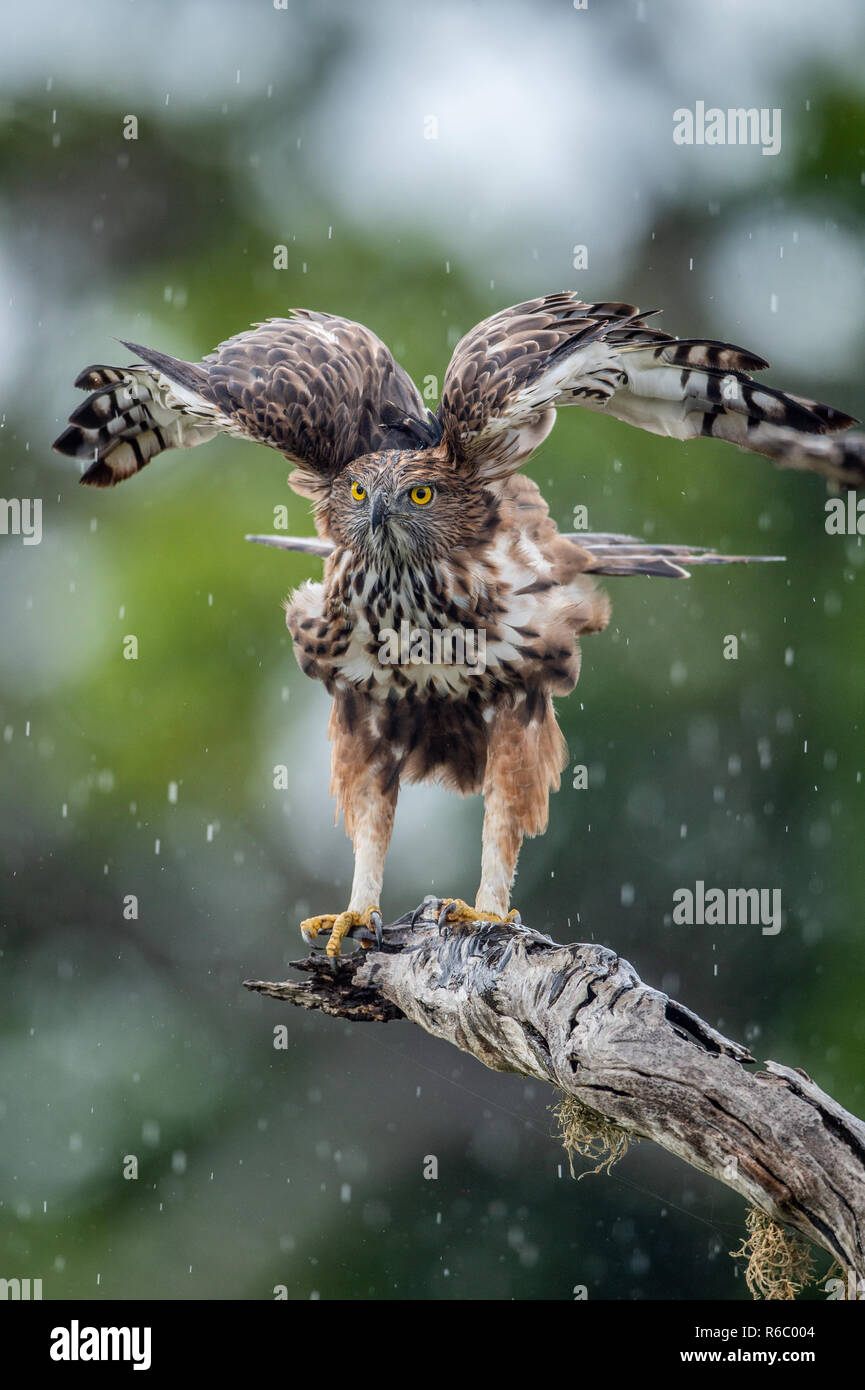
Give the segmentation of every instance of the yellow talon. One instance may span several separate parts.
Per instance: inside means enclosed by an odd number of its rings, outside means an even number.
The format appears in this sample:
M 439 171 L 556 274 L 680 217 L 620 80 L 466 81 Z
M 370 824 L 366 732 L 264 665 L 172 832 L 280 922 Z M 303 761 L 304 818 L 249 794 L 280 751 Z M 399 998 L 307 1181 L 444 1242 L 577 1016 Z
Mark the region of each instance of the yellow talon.
M 320 931 L 331 930 L 336 919 L 336 914 L 326 914 L 304 919 L 300 924 L 300 931 L 307 944 L 311 944 Z
M 520 924 L 522 919 L 518 910 L 513 909 L 504 917 L 496 913 L 483 911 L 470 906 L 462 899 L 443 899 L 438 925 L 440 930 L 448 923 L 487 922 L 507 924 L 508 923 Z
M 375 932 L 378 941 L 380 940 L 381 926 L 381 915 L 378 906 L 372 905 L 362 912 L 347 910 L 337 914 L 324 914 L 306 919 L 300 923 L 301 932 L 306 942 L 310 945 L 320 932 L 329 930 L 330 934 L 326 947 L 326 954 L 332 961 L 341 955 L 341 940 L 356 927 L 365 927 Z M 361 942 L 364 947 L 373 943 Z

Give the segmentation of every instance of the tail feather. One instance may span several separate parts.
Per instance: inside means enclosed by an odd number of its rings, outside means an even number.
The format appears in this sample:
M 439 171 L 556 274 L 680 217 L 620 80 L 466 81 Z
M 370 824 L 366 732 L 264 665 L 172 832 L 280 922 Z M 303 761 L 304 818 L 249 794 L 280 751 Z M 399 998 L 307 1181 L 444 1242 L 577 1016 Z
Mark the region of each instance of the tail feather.
M 748 563 L 778 562 L 785 558 L 780 556 L 726 556 L 701 547 L 664 544 L 650 544 L 639 538 L 612 533 L 564 533 L 565 538 L 575 543 L 591 557 L 585 572 L 599 575 L 623 577 L 638 575 L 657 577 L 690 578 L 688 567 Z
M 79 481 L 90 486 L 111 487 L 137 473 L 155 456 L 167 450 L 190 447 L 207 441 L 217 433 L 216 428 L 187 406 L 183 382 L 174 389 L 164 371 L 144 364 L 121 368 L 97 364 L 86 368 L 75 381 L 76 387 L 90 392 L 86 400 L 70 414 L 68 426 L 53 444 L 55 451 L 89 464 Z M 184 398 L 177 397 L 176 390 L 184 391 Z
M 260 544 L 289 551 L 310 554 L 325 559 L 332 553 L 335 547 L 332 541 L 318 537 L 292 537 L 286 536 L 281 533 L 271 534 L 249 534 L 244 537 L 246 541 Z
M 620 533 L 563 533 L 563 538 L 573 542 L 586 552 L 588 561 L 583 572 L 609 576 L 646 575 L 656 577 L 690 578 L 686 565 L 692 566 L 781 561 L 785 557 L 773 556 L 725 556 L 701 547 L 669 544 L 651 544 L 639 538 Z M 263 535 L 246 535 L 245 540 L 284 550 L 310 554 L 325 558 L 332 553 L 334 546 L 332 541 L 318 537 L 292 537 L 274 533 Z

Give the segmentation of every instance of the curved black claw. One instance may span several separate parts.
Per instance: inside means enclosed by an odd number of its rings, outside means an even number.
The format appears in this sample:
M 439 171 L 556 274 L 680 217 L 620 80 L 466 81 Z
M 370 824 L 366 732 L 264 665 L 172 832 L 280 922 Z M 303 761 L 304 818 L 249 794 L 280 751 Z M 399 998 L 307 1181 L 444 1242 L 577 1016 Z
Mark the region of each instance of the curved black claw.
M 447 927 L 447 920 L 451 912 L 453 904 L 447 901 L 443 906 L 440 912 L 437 925 L 439 933 L 443 933 Z
M 435 901 L 435 899 L 429 899 L 425 898 L 411 913 L 409 919 L 409 926 L 414 927 L 430 901 Z
M 383 941 L 382 918 L 380 912 L 374 912 L 370 914 L 370 924 L 374 930 L 377 947 L 381 949 L 383 945 Z

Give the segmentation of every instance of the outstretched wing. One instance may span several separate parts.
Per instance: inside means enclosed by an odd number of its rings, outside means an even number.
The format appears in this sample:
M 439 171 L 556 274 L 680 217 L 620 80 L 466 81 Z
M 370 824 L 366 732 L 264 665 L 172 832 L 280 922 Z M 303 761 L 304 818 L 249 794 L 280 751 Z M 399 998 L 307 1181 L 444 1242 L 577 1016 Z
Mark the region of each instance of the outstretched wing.
M 220 431 L 274 447 L 299 466 L 291 479 L 297 490 L 315 498 L 352 459 L 382 449 L 425 447 L 438 441 L 442 432 L 411 379 L 372 330 L 342 317 L 296 309 L 290 318 L 270 320 L 225 341 L 200 363 L 191 364 L 133 343 L 123 343 L 143 360 L 131 368 L 91 368 L 77 384 L 99 388 L 70 419 L 70 426 L 54 447 L 93 462 L 84 480 L 107 486 L 133 473 L 163 448 L 186 447 Z
M 452 458 L 487 481 L 512 474 L 553 428 L 556 407 L 580 403 L 645 430 L 683 440 L 712 435 L 773 458 L 780 466 L 813 470 L 852 487 L 865 481 L 865 437 L 827 438 L 857 422 L 849 415 L 824 405 L 759 384 L 748 373 L 769 365 L 753 353 L 728 343 L 676 338 L 653 327 L 633 304 L 584 303 L 574 294 L 563 291 L 501 311 L 473 328 L 457 345 L 445 378 L 438 414 Z
M 312 474 L 331 478 L 356 457 L 383 449 L 420 448 L 435 442 L 441 436 L 412 380 L 372 330 L 344 318 L 308 310 L 295 310 L 291 319 L 275 319 L 228 340 L 202 362 L 208 376 L 208 394 L 230 425 L 232 432 L 273 446 Z

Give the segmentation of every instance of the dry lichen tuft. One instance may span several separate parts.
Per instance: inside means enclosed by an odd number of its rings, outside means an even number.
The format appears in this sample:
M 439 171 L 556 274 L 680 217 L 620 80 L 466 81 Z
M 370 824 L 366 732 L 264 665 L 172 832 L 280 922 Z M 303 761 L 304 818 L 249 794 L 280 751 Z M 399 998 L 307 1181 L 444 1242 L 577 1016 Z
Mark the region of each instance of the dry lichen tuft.
M 556 1107 L 550 1107 L 560 1126 L 563 1145 L 568 1153 L 571 1176 L 576 1176 L 574 1172 L 574 1155 L 596 1162 L 596 1167 L 580 1174 L 580 1178 L 603 1171 L 609 1171 L 627 1152 L 631 1142 L 637 1142 L 608 1119 L 594 1111 L 574 1097 L 564 1095 Z
M 795 1300 L 803 1289 L 813 1280 L 813 1258 L 807 1242 L 799 1235 L 777 1223 L 764 1212 L 752 1206 L 748 1211 L 746 1222 L 747 1234 L 739 1250 L 730 1252 L 733 1257 L 748 1259 L 744 1277 L 753 1299 L 780 1300 Z

